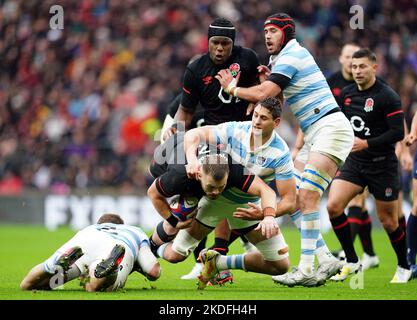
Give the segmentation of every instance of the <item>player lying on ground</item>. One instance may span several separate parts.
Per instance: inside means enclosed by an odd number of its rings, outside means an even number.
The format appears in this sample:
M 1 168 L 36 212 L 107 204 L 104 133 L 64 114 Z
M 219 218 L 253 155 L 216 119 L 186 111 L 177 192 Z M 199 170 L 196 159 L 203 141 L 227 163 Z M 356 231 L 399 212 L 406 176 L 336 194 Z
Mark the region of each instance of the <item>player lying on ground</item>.
M 123 287 L 129 274 L 134 271 L 138 271 L 152 281 L 157 280 L 161 272 L 160 266 L 155 256 L 151 252 L 147 235 L 138 227 L 125 225 L 120 216 L 113 214 L 103 214 L 95 225 L 89 226 L 78 232 L 75 236 L 62 246 L 49 258 L 44 262 L 32 268 L 20 284 L 21 290 L 50 290 L 81 276 L 89 278 L 85 286 L 85 290 L 90 292 L 99 291 L 114 291 Z

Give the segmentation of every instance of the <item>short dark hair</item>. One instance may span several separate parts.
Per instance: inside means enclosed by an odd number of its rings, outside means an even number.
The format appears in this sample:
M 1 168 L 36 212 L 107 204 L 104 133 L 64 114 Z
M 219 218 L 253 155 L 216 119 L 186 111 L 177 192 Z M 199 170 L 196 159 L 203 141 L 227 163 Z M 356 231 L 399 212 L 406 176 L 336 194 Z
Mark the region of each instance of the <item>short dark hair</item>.
M 110 213 L 106 213 L 101 216 L 98 221 L 97 224 L 109 223 L 118 224 L 124 224 L 124 222 L 122 218 L 119 215 Z
M 263 107 L 269 110 L 274 120 L 281 116 L 282 110 L 282 105 L 280 100 L 276 98 L 272 97 L 269 97 L 265 99 L 260 101 L 258 104 L 259 104 Z
M 378 62 L 377 61 L 377 59 L 375 53 L 368 48 L 364 48 L 357 51 L 353 54 L 352 58 L 360 58 L 367 57 L 368 59 L 374 63 Z
M 201 160 L 202 170 L 205 174 L 209 175 L 216 181 L 220 181 L 226 176 L 228 176 L 230 170 L 227 156 L 223 154 L 213 154 L 205 156 Z

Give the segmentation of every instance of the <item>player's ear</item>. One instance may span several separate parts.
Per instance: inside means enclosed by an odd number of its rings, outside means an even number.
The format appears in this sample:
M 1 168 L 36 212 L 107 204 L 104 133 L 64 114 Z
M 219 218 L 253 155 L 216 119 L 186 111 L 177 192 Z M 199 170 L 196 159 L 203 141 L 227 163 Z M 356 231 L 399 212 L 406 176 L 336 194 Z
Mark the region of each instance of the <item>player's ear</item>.
M 279 123 L 280 123 L 281 119 L 282 118 L 278 117 L 274 120 L 274 126 L 275 128 L 278 127 Z
M 196 177 L 198 181 L 201 181 L 202 179 L 202 172 L 201 167 L 199 167 Z
M 376 73 L 378 67 L 378 63 L 377 65 L 376 63 L 372 65 L 372 67 L 375 73 Z

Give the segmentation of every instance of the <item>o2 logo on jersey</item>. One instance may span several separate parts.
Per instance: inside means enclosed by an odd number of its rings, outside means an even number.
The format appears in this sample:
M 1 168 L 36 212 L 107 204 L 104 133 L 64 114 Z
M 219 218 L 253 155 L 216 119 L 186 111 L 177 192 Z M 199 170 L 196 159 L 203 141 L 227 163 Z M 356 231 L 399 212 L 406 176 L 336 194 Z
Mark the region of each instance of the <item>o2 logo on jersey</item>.
M 367 98 L 365 102 L 365 104 L 364 108 L 365 112 L 369 112 L 373 110 L 374 102 L 375 101 L 371 98 Z
M 365 131 L 364 135 L 366 136 L 370 136 L 370 129 L 367 127 L 365 127 L 365 123 L 361 117 L 357 116 L 352 116 L 350 120 L 351 125 L 354 131 L 358 132 Z
M 221 87 L 218 95 L 219 99 L 224 103 L 231 103 L 234 96 L 228 95 L 228 99 L 223 96 L 223 88 Z M 229 70 L 231 71 L 233 77 L 236 77 L 240 71 L 240 66 L 238 63 L 234 63 L 229 66 Z M 237 97 L 236 98 L 236 103 L 241 100 Z

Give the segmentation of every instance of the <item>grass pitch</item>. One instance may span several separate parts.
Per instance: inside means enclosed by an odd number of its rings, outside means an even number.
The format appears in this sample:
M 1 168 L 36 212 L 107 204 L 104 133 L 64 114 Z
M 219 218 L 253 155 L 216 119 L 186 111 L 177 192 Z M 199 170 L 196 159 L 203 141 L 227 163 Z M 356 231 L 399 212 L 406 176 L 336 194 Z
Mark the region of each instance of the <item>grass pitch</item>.
M 203 291 L 197 291 L 195 280 L 180 280 L 180 276 L 189 272 L 195 262 L 191 257 L 182 263 L 172 264 L 162 261 L 162 276 L 157 282 L 149 282 L 141 275 L 136 273 L 130 276 L 123 290 L 115 293 L 86 293 L 79 285 L 79 281 L 75 280 L 65 285 L 63 290 L 48 291 L 34 291 L 24 292 L 19 289 L 19 284 L 23 278 L 32 267 L 48 258 L 56 249 L 76 233 L 68 228 L 62 228 L 56 231 L 51 232 L 40 226 L 30 226 L 0 225 L 0 300 L 108 300 L 236 300 L 343 300 L 400 300 L 417 299 L 417 280 L 411 281 L 407 284 L 393 284 L 389 283 L 396 270 L 396 258 L 387 236 L 383 230 L 373 230 L 373 238 L 375 249 L 381 261 L 379 268 L 366 271 L 363 275 L 363 280 L 359 277 L 340 283 L 327 282 L 325 286 L 314 288 L 306 288 L 300 287 L 288 288 L 274 284 L 270 276 L 234 270 L 234 283 L 219 287 L 208 287 Z M 290 257 L 292 266 L 298 264 L 300 241 L 298 231 L 292 228 L 283 229 L 286 240 L 290 247 Z M 324 236 L 329 247 L 335 249 L 339 247 L 337 240 L 332 231 Z M 231 247 L 231 253 L 239 253 L 243 251 L 241 246 L 237 240 Z M 363 253 L 357 240 L 356 247 L 359 254 Z

